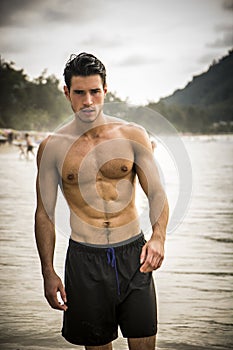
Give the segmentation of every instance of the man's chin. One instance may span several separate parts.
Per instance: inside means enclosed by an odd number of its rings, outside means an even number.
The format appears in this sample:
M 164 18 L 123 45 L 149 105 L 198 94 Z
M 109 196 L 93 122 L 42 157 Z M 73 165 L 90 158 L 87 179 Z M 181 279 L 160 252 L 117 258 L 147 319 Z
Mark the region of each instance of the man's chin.
M 79 120 L 83 122 L 83 123 L 90 124 L 95 122 L 96 118 L 94 119 L 90 119 L 86 120 L 85 118 L 85 120 L 80 118 L 79 116 Z
M 97 119 L 100 112 L 101 111 L 94 110 L 95 109 L 91 110 L 81 110 L 77 112 L 76 113 L 76 117 L 80 118 L 78 119 L 85 123 L 92 123 Z
M 92 123 L 96 120 L 98 116 L 96 112 L 90 113 L 85 113 L 78 111 L 80 112 L 76 113 L 76 117 L 81 121 L 85 123 Z

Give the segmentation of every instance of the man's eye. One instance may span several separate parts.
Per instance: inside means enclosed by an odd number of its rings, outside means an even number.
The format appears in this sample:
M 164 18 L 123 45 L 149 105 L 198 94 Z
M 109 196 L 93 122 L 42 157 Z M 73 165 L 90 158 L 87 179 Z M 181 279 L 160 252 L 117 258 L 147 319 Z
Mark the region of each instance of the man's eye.
M 98 89 L 93 89 L 92 92 L 94 94 L 99 93 L 101 91 Z
M 80 90 L 75 90 L 74 93 L 80 95 L 82 95 L 84 92 Z

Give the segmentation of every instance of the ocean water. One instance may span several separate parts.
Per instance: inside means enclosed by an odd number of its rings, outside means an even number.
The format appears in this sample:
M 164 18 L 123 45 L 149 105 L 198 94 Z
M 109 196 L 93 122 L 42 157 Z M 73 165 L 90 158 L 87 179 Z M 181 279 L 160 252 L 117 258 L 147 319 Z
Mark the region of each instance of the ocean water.
M 166 244 L 166 256 L 162 267 L 154 273 L 157 292 L 159 328 L 157 339 L 157 350 L 200 350 L 217 349 L 226 350 L 233 349 L 233 204 L 233 135 L 182 137 L 192 165 L 193 183 L 192 197 L 184 219 L 174 231 L 168 234 Z M 13 147 L 0 146 L 0 280 L 1 284 L 0 295 L 1 308 L 0 327 L 0 350 L 14 350 L 83 349 L 66 342 L 61 335 L 62 313 L 50 308 L 43 295 L 43 283 L 40 271 L 40 264 L 36 248 L 34 235 L 35 185 L 36 164 L 34 159 L 19 159 L 18 150 Z M 161 165 L 171 210 L 175 207 L 178 191 L 179 180 L 174 163 L 168 160 L 162 164 L 167 155 L 159 144 L 154 153 Z M 55 256 L 56 271 L 62 276 L 66 249 L 68 242 L 68 231 L 59 223 Z M 127 341 L 120 336 L 113 344 L 114 350 L 127 350 Z M 138 201 L 140 209 L 146 207 L 146 198 L 139 193 Z M 149 238 L 147 218 L 143 213 L 142 223 L 145 227 L 145 231 Z

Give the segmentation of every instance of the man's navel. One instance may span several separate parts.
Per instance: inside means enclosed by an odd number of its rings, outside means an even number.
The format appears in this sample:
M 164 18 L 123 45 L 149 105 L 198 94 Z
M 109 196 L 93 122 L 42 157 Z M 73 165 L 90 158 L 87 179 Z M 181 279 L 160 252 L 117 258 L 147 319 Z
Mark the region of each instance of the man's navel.
M 104 221 L 103 224 L 104 227 L 107 228 L 110 226 L 110 222 L 108 221 Z

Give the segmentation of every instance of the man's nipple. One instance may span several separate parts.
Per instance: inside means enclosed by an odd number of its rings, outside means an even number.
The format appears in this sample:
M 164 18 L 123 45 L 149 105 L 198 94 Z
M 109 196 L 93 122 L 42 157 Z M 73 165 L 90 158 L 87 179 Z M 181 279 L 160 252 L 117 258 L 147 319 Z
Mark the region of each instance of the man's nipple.
M 73 180 L 74 178 L 74 174 L 68 174 L 67 177 L 68 180 Z
M 121 166 L 121 170 L 124 172 L 125 172 L 129 169 L 128 168 L 126 165 L 122 165 L 124 166 Z

